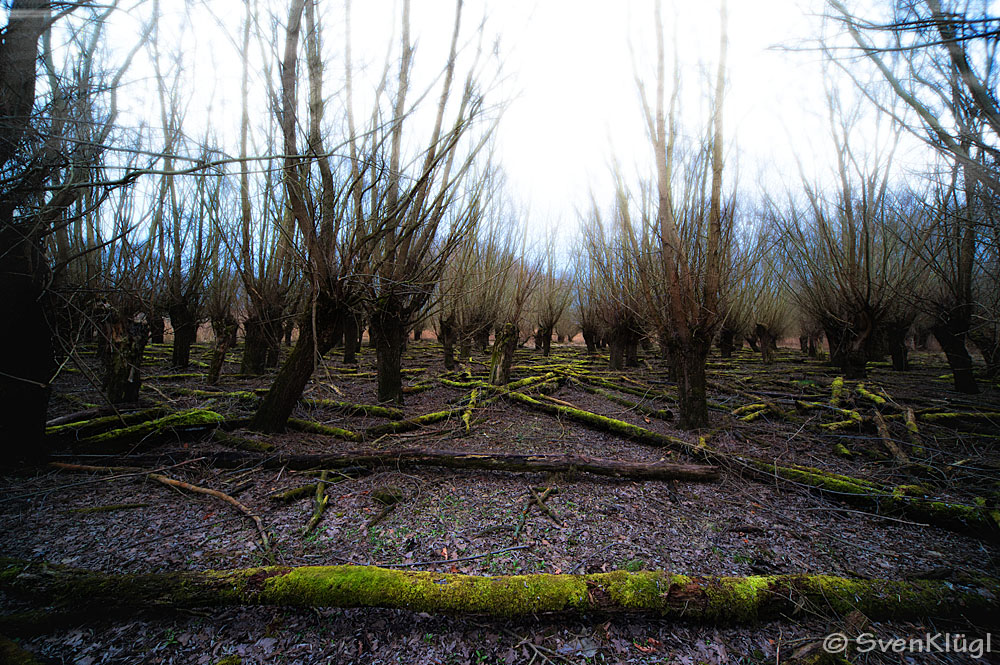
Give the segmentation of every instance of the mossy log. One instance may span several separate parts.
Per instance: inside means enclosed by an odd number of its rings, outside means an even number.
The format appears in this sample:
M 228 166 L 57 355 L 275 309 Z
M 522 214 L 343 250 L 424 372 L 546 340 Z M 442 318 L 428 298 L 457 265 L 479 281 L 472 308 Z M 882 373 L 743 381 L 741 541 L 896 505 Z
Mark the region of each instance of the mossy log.
M 39 661 L 29 652 L 13 641 L 0 635 L 0 663 L 7 665 L 41 665 Z
M 662 434 L 618 420 L 583 410 L 540 401 L 518 392 L 506 391 L 501 394 L 513 400 L 540 411 L 553 415 L 561 416 L 593 427 L 597 429 L 656 446 L 663 447 L 691 454 L 698 458 L 704 457 L 702 449 L 681 439 Z
M 622 461 L 575 455 L 545 455 L 493 453 L 406 448 L 393 450 L 350 450 L 310 455 L 275 455 L 261 456 L 238 452 L 220 452 L 212 454 L 196 454 L 190 451 L 179 451 L 169 454 L 169 459 L 175 462 L 182 458 L 196 456 L 204 464 L 219 468 L 241 468 L 255 466 L 266 468 L 287 468 L 291 470 L 330 469 L 353 467 L 389 467 L 394 468 L 431 466 L 448 468 L 543 473 L 576 472 L 638 480 L 666 480 L 671 479 L 706 482 L 717 480 L 719 471 L 715 466 L 660 462 L 648 463 Z M 152 466 L 162 463 L 162 457 L 144 456 L 129 458 L 129 462 Z
M 709 623 L 748 623 L 796 615 L 806 608 L 843 617 L 857 610 L 873 621 L 948 618 L 994 622 L 1000 610 L 1000 581 L 990 578 L 965 581 L 854 579 L 821 575 L 789 575 L 738 577 L 700 577 L 657 572 L 614 572 L 582 575 L 544 574 L 485 577 L 362 566 L 286 567 L 278 566 L 220 571 L 187 571 L 126 575 L 114 575 L 46 564 L 6 560 L 0 569 L 0 590 L 46 605 L 50 610 L 95 611 L 249 605 L 313 607 L 375 607 L 444 614 L 472 614 L 499 617 L 529 616 L 541 613 L 572 613 L 593 612 L 647 615 Z
M 172 410 L 161 407 L 156 407 L 139 411 L 114 413 L 110 415 L 95 417 L 85 420 L 78 420 L 50 425 L 46 427 L 46 437 L 55 440 L 72 440 L 81 439 L 114 430 L 164 417 L 170 414 Z M 104 411 L 103 407 L 93 411 Z
M 362 435 L 353 431 L 342 428 L 327 425 L 311 421 L 294 418 L 289 418 L 286 423 L 286 428 L 291 430 L 334 437 L 350 441 L 361 441 Z
M 99 450 L 103 452 L 117 452 L 133 448 L 139 445 L 146 447 L 157 444 L 185 433 L 202 432 L 218 428 L 224 421 L 224 417 L 213 411 L 198 409 L 191 409 L 174 413 L 126 427 L 111 430 L 79 439 L 76 445 L 83 448 Z
M 578 379 L 573 379 L 574 384 L 586 392 L 594 394 L 626 407 L 644 415 L 653 417 L 667 421 L 671 421 L 675 418 L 673 412 L 667 409 L 657 409 L 638 402 L 634 402 L 607 390 L 589 385 Z
M 386 406 L 358 404 L 324 399 L 302 399 L 302 403 L 307 406 L 319 408 L 332 409 L 350 416 L 360 416 L 386 418 L 392 420 L 403 420 L 405 416 L 402 410 Z

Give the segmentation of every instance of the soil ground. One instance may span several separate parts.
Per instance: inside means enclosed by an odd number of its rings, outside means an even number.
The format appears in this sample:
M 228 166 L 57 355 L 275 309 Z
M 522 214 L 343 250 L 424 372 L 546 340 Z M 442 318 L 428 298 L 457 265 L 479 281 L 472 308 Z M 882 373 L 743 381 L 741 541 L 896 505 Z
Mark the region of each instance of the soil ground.
M 110 573 L 233 568 L 276 563 L 289 566 L 356 563 L 484 575 L 662 569 L 696 576 L 807 573 L 891 579 L 997 576 L 1000 552 L 995 535 L 929 526 L 898 515 L 881 515 L 835 502 L 790 483 L 758 483 L 729 468 L 714 483 L 639 482 L 571 473 L 561 475 L 385 467 L 357 478 L 337 477 L 328 490 L 330 505 L 314 533 L 301 534 L 313 510 L 311 498 L 283 505 L 268 498 L 274 492 L 313 482 L 317 473 L 255 467 L 223 471 L 194 462 L 174 466 L 164 457 L 165 475 L 227 493 L 261 516 L 275 546 L 269 555 L 263 551 L 253 522 L 213 497 L 186 493 L 137 475 L 70 474 L 47 468 L 0 475 L 0 556 L 51 562 Z M 542 616 L 516 621 L 433 616 L 393 610 L 293 609 L 263 607 L 102 617 L 18 639 L 27 650 L 52 663 L 214 663 L 231 654 L 248 663 L 773 663 L 812 649 L 829 633 L 866 631 L 882 637 L 914 637 L 942 631 L 984 636 L 986 630 L 950 616 L 919 623 L 868 624 L 832 618 L 822 607 L 807 607 L 783 620 L 750 626 L 702 626 L 641 617 Z M 847 380 L 842 405 L 868 418 L 878 408 L 887 415 L 891 438 L 927 473 L 919 478 L 892 458 L 875 430 L 864 423 L 830 431 L 819 426 L 844 418 L 828 406 L 796 410 L 796 401 L 828 405 L 837 371 L 827 363 L 783 348 L 770 366 L 746 348 L 731 359 L 709 359 L 713 430 L 700 433 L 718 450 L 832 471 L 895 485 L 916 485 L 930 497 L 970 505 L 997 503 L 1000 487 L 1000 426 L 989 416 L 920 421 L 917 440 L 911 438 L 901 417 L 907 407 L 925 413 L 989 414 L 1000 411 L 1000 392 L 985 380 L 981 396 L 954 394 L 943 357 L 914 353 L 912 371 L 896 373 L 885 363 L 872 363 L 863 388 L 888 400 L 879 407 Z M 408 433 L 385 436 L 364 445 L 389 450 L 404 447 L 473 451 L 577 454 L 632 461 L 697 461 L 501 400 L 475 410 L 469 433 L 457 417 Z M 265 389 L 273 376 L 239 377 L 238 350 L 227 361 L 221 387 L 204 385 L 210 346 L 197 345 L 189 370 L 169 368 L 169 346 L 147 346 L 144 399 L 176 409 L 207 408 L 235 419 L 253 413 L 253 397 L 197 393 Z M 665 367 L 653 352 L 642 354 L 641 367 L 607 372 L 605 356 L 588 357 L 579 346 L 555 344 L 550 359 L 526 348 L 517 353 L 514 379 L 537 375 L 554 365 L 571 363 L 622 387 L 642 387 L 654 396 L 617 395 L 656 409 L 673 409 Z M 469 389 L 444 386 L 440 345 L 425 339 L 409 344 L 404 363 L 406 383 L 427 389 L 406 395 L 406 417 L 436 412 L 468 400 Z M 359 367 L 345 367 L 333 356 L 317 371 L 304 397 L 372 405 L 375 396 L 374 351 L 365 346 Z M 696 443 L 697 435 L 566 382 L 549 396 L 574 406 Z M 56 384 L 50 416 L 55 418 L 101 402 L 91 380 L 95 367 L 68 368 Z M 243 436 L 269 442 L 281 453 L 315 453 L 361 447 L 329 436 L 296 432 L 265 436 L 241 430 Z M 302 405 L 293 416 L 355 431 L 386 421 Z M 854 654 L 852 662 L 981 662 L 966 654 L 883 654 L 876 651 Z M 225 450 L 204 436 L 189 435 L 159 445 L 150 452 Z M 533 507 L 515 541 L 514 531 L 530 497 L 529 487 L 558 488 L 547 502 L 555 517 Z M 767 412 L 747 423 L 731 412 L 756 400 L 779 405 L 784 417 Z M 53 459 L 84 464 L 122 464 L 67 445 Z M 383 508 L 372 496 L 388 486 L 402 491 L 402 502 L 375 524 Z M 473 376 L 485 375 L 488 356 L 476 355 L 463 364 Z

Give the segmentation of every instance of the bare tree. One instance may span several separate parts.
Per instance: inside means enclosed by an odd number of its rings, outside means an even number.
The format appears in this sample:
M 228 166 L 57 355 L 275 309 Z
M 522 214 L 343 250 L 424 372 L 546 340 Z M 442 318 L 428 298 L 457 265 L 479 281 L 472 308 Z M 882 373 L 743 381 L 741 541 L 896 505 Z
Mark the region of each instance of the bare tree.
M 888 18 L 867 18 L 852 10 L 841 0 L 827 0 L 833 16 L 844 27 L 855 45 L 875 67 L 885 85 L 912 113 L 902 114 L 886 106 L 868 82 L 855 79 L 872 101 L 891 114 L 904 127 L 954 162 L 961 175 L 955 189 L 962 196 L 957 206 L 951 206 L 951 262 L 931 328 L 952 365 L 956 391 L 968 393 L 979 392 L 965 344 L 974 316 L 973 271 L 978 242 L 977 229 L 986 201 L 1000 194 L 1000 146 L 996 143 L 1000 130 L 1000 105 L 996 95 L 998 71 L 996 65 L 996 17 L 989 17 L 989 3 L 958 0 L 944 4 L 939 0 L 912 1 L 898 5 Z
M 678 386 L 679 423 L 684 429 L 707 427 L 706 362 L 716 332 L 722 320 L 721 297 L 730 241 L 731 212 L 723 209 L 723 102 L 728 44 L 726 2 L 721 1 L 719 52 L 711 104 L 711 120 L 704 147 L 705 167 L 701 172 L 679 168 L 677 139 L 679 130 L 678 107 L 680 76 L 675 55 L 671 97 L 667 100 L 667 65 L 661 3 L 656 0 L 653 26 L 656 31 L 656 90 L 651 96 L 642 80 L 636 75 L 648 135 L 653 149 L 656 168 L 656 215 L 641 224 L 646 243 L 632 235 L 635 253 L 644 259 L 652 257 L 645 248 L 656 252 L 659 265 L 654 273 L 647 269 L 638 271 L 645 281 L 642 292 L 648 300 L 647 312 L 658 317 L 656 325 L 662 332 Z M 688 192 L 687 196 L 678 196 L 678 189 Z M 687 184 L 679 188 L 678 177 Z

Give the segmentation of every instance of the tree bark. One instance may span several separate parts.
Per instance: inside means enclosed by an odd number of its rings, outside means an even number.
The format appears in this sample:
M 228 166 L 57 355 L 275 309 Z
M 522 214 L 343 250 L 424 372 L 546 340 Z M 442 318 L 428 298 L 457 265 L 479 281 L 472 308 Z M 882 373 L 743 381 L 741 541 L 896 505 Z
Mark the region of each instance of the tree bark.
M 407 335 L 404 318 L 399 310 L 399 304 L 390 298 L 387 302 L 381 302 L 372 313 L 369 327 L 373 344 L 376 350 L 377 390 L 377 400 L 381 403 L 403 404 L 402 378 L 401 371 L 402 354 Z
M 507 322 L 495 337 L 490 372 L 490 383 L 494 385 L 507 385 L 510 381 L 510 375 L 513 358 L 518 342 L 518 330 L 517 325 L 511 322 Z
M 581 330 L 588 354 L 597 354 L 597 333 L 593 328 L 585 327 Z
M 231 314 L 211 321 L 215 337 L 215 345 L 207 377 L 207 385 L 218 385 L 221 373 L 228 351 L 235 345 L 238 326 L 236 319 Z
M 720 332 L 718 345 L 720 352 L 720 356 L 723 358 L 731 358 L 735 348 L 735 340 L 738 334 L 733 329 L 725 327 Z
M 335 331 L 342 316 L 336 300 L 322 292 L 316 295 L 315 308 L 309 307 L 300 319 L 298 340 L 276 376 L 274 382 L 262 401 L 251 421 L 251 428 L 264 432 L 281 432 L 312 375 L 317 358 L 322 356 L 332 348 Z M 315 310 L 315 322 L 312 315 Z
M 759 341 L 762 359 L 763 364 L 773 364 L 775 357 L 776 342 L 775 337 L 767 327 L 761 324 L 757 324 L 755 329 L 756 335 Z
M 348 313 L 343 319 L 342 330 L 344 349 L 343 364 L 358 364 L 357 353 L 361 347 L 360 338 L 361 334 L 358 316 L 354 313 Z
M 442 344 L 444 365 L 447 370 L 455 370 L 456 364 L 454 351 L 455 333 L 454 316 L 449 316 L 440 318 L 439 325 L 439 340 Z
M 190 363 L 190 348 L 196 341 L 198 325 L 197 310 L 197 304 L 186 300 L 173 303 L 167 308 L 173 330 L 174 336 L 172 351 L 172 365 L 179 367 L 187 367 Z
M 678 406 L 679 416 L 678 423 L 681 428 L 687 430 L 704 428 L 709 425 L 707 401 L 707 380 L 706 376 L 707 346 L 704 348 L 698 347 L 673 350 L 671 359 L 674 370 L 674 379 L 678 385 Z
M 445 614 L 474 614 L 498 617 L 529 616 L 547 612 L 641 614 L 698 622 L 751 623 L 793 615 L 805 606 L 822 607 L 826 613 L 843 617 L 859 611 L 872 620 L 906 620 L 926 617 L 989 621 L 997 616 L 1000 582 L 992 577 L 959 584 L 941 580 L 908 581 L 847 578 L 818 575 L 784 575 L 749 577 L 700 577 L 648 571 L 632 573 L 621 571 L 583 575 L 539 574 L 482 577 L 437 572 L 396 570 L 371 566 L 314 566 L 294 568 L 280 566 L 204 572 L 190 571 L 115 575 L 42 563 L 5 560 L 0 571 L 0 590 L 45 606 L 55 612 L 104 612 L 109 610 L 254 605 L 318 607 L 376 607 Z
M 144 351 L 148 337 L 148 328 L 143 315 L 139 314 L 134 320 L 116 325 L 112 337 L 112 348 L 108 361 L 105 379 L 105 388 L 109 402 L 114 404 L 138 402 L 141 385 L 141 367 Z
M 978 385 L 973 373 L 973 362 L 966 346 L 966 332 L 969 326 L 954 318 L 950 318 L 936 323 L 932 327 L 932 332 L 945 353 L 950 367 L 953 373 L 954 388 L 957 392 L 965 394 L 979 394 Z

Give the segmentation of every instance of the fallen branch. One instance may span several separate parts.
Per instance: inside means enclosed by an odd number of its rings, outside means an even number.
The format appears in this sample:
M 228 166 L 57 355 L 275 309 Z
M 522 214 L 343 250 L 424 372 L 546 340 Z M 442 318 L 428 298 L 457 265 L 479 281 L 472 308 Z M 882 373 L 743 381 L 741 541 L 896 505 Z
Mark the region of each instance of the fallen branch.
M 247 507 L 232 497 L 219 491 L 197 486 L 156 473 L 149 473 L 148 477 L 164 484 L 196 493 L 212 496 L 228 503 L 251 519 L 257 527 L 262 539 L 262 549 L 266 552 L 270 550 L 269 539 L 260 517 L 255 514 Z
M 840 617 L 859 610 L 872 621 L 905 620 L 927 617 L 995 622 L 1000 606 L 1000 581 L 991 577 L 967 581 L 856 579 L 819 575 L 791 575 L 736 577 L 688 576 L 659 572 L 614 572 L 582 575 L 544 574 L 485 577 L 351 565 L 293 568 L 276 566 L 222 571 L 187 571 L 126 575 L 115 575 L 41 563 L 6 560 L 0 568 L 0 589 L 35 603 L 44 602 L 49 611 L 134 609 L 250 605 L 317 607 L 377 607 L 446 614 L 478 614 L 499 617 L 528 616 L 545 612 L 576 613 L 599 611 L 611 613 L 642 614 L 704 622 L 748 623 L 795 615 L 807 607 Z
M 512 472 L 564 473 L 577 472 L 636 480 L 684 480 L 698 482 L 715 481 L 718 477 L 718 468 L 713 466 L 662 462 L 645 463 L 596 458 L 577 455 L 536 455 L 406 448 L 386 451 L 366 449 L 342 451 L 308 455 L 296 455 L 282 454 L 267 456 L 225 451 L 202 456 L 206 465 L 218 468 L 240 468 L 250 466 L 269 468 L 286 467 L 291 470 L 332 469 L 355 466 L 368 467 L 382 466 L 395 468 L 433 466 L 449 468 L 505 471 Z M 162 457 L 137 456 L 126 458 L 130 463 L 150 465 L 162 461 Z M 189 451 L 173 451 L 165 455 L 174 460 L 193 454 Z

